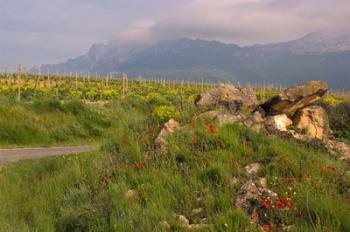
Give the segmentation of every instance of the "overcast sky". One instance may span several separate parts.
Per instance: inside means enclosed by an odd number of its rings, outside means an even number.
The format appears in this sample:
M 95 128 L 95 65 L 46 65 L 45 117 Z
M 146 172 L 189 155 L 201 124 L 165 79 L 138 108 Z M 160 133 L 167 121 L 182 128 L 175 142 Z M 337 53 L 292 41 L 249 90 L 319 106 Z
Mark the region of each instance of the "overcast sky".
M 242 45 L 260 43 L 283 41 L 299 37 L 309 32 L 344 26 L 350 23 L 350 0 L 0 0 L 0 68 L 13 67 L 20 62 L 28 67 L 36 64 L 60 62 L 72 57 L 85 53 L 93 43 L 106 43 L 113 41 L 118 44 L 134 41 L 143 41 L 152 42 L 165 39 L 172 39 L 182 37 L 199 38 L 236 43 Z

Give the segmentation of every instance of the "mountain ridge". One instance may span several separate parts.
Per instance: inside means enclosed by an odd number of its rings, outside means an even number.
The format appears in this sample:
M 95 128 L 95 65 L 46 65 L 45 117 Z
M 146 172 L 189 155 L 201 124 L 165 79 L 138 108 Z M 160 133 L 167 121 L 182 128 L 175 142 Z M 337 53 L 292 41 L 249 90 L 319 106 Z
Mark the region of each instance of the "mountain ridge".
M 56 65 L 42 65 L 41 69 L 56 72 L 70 72 L 74 71 L 96 73 L 103 75 L 111 73 L 118 74 L 125 72 L 131 76 L 136 76 L 187 79 L 193 79 L 224 80 L 246 82 L 285 84 L 290 84 L 296 81 L 304 81 L 312 79 L 327 80 L 332 88 L 350 88 L 350 33 L 333 34 L 324 32 L 315 32 L 306 35 L 299 39 L 279 43 L 244 46 L 200 39 L 193 39 L 183 38 L 158 42 L 153 44 L 136 44 L 117 46 L 113 43 L 92 45 L 87 53 L 78 57 Z

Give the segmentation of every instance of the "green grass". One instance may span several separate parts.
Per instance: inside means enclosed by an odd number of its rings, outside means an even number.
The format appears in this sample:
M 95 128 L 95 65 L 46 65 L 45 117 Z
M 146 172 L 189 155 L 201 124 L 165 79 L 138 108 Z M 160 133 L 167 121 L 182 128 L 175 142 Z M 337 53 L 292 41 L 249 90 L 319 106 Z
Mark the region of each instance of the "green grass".
M 4 147 L 15 146 L 45 146 L 59 144 L 67 144 L 94 143 L 99 141 L 108 135 L 113 127 L 113 121 L 118 120 L 114 116 L 114 112 L 105 107 L 91 107 L 83 103 L 79 100 L 71 100 L 61 101 L 53 99 L 46 99 L 38 101 L 14 104 L 2 101 L 0 105 L 0 145 Z
M 153 142 L 159 130 L 160 120 L 152 113 L 157 104 L 141 97 L 110 102 L 103 111 L 114 117 L 111 133 L 104 137 L 101 151 L 78 155 L 50 158 L 32 161 L 23 161 L 3 167 L 0 172 L 0 231 L 169 231 L 159 223 L 164 220 L 168 221 L 172 231 L 185 231 L 174 217 L 174 213 L 183 214 L 194 223 L 200 223 L 201 217 L 192 213 L 193 209 L 202 207 L 209 226 L 199 231 L 260 231 L 259 227 L 249 222 L 249 218 L 239 209 L 235 207 L 235 197 L 241 185 L 229 184 L 232 177 L 245 181 L 244 166 L 254 162 L 260 162 L 264 165 L 260 175 L 267 177 L 269 188 L 282 196 L 289 195 L 292 199 L 295 207 L 291 210 L 283 210 L 278 215 L 284 224 L 293 224 L 292 231 L 350 231 L 350 201 L 347 191 L 350 187 L 350 176 L 341 175 L 350 168 L 347 163 L 338 161 L 314 147 L 256 133 L 239 125 L 233 124 L 220 127 L 214 124 L 216 133 L 211 133 L 204 121 L 199 121 L 192 128 L 190 116 L 194 110 L 189 101 L 182 105 L 177 101 L 172 102 L 179 114 L 177 119 L 185 126 L 168 139 L 168 151 L 162 156 L 156 156 L 153 151 Z M 97 128 L 100 124 L 94 118 L 90 119 L 71 113 L 77 110 L 88 110 L 80 107 L 71 109 L 64 102 L 60 111 L 53 114 L 63 114 L 67 121 L 72 120 L 84 130 L 88 131 L 83 122 L 96 122 Z M 42 117 L 50 118 L 50 110 L 31 104 L 32 115 L 36 108 Z M 137 197 L 129 199 L 125 195 L 130 188 L 137 192 Z M 16 106 L 15 110 L 24 109 L 28 106 Z M 272 222 L 272 218 L 263 218 L 268 223 Z M 335 170 L 327 170 L 327 166 L 335 167 Z M 136 163 L 141 163 L 143 167 L 138 169 Z

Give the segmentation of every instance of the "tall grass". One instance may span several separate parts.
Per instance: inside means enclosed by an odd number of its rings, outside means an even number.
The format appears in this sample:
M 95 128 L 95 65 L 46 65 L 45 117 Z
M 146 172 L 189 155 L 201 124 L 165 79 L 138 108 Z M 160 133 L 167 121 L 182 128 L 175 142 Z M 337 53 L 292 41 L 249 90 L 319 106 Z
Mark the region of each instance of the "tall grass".
M 178 104 L 179 114 L 178 119 L 184 127 L 168 138 L 167 153 L 162 155 L 155 154 L 152 143 L 160 129 L 158 119 L 151 113 L 158 103 L 149 103 L 143 97 L 111 102 L 106 106 L 118 119 L 113 122 L 113 132 L 104 141 L 100 151 L 81 155 L 57 157 L 33 161 L 24 161 L 4 167 L 0 170 L 0 230 L 5 231 L 186 231 L 174 217 L 174 213 L 185 215 L 193 223 L 202 223 L 202 219 L 206 218 L 208 226 L 197 231 L 260 231 L 259 226 L 250 223 L 248 216 L 235 206 L 235 198 L 240 187 L 247 179 L 244 169 L 245 165 L 258 161 L 264 165 L 260 175 L 267 177 L 269 187 L 281 196 L 287 195 L 292 198 L 294 205 L 293 209 L 280 211 L 282 223 L 293 225 L 290 231 L 350 231 L 350 204 L 347 191 L 350 187 L 350 177 L 342 174 L 350 169 L 348 164 L 336 160 L 316 148 L 312 148 L 293 142 L 256 133 L 239 125 L 233 124 L 220 127 L 212 122 L 197 121 L 195 125 L 188 124 L 193 109 L 189 105 L 182 112 Z M 60 111 L 80 114 L 63 104 Z M 194 214 L 192 209 L 203 208 L 202 215 Z M 126 193 L 133 189 L 137 194 L 129 198 Z M 232 185 L 232 177 L 238 178 L 241 183 Z M 164 219 L 170 224 L 170 230 L 162 225 Z M 208 128 L 209 123 L 215 130 Z

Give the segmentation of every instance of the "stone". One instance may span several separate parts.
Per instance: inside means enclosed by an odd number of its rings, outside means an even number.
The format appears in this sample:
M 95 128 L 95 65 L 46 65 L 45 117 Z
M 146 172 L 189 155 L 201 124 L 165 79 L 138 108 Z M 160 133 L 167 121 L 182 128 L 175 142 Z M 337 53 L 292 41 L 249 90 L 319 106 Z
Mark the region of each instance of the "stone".
M 197 97 L 195 104 L 198 106 L 220 106 L 218 105 L 224 106 L 229 109 L 233 111 L 238 112 L 245 108 L 252 110 L 257 106 L 257 99 L 255 94 L 253 90 L 239 87 L 235 86 L 231 84 L 219 84 L 218 87 L 210 90 Z
M 204 228 L 208 226 L 207 224 L 190 224 L 190 220 L 185 217 L 185 216 L 180 214 L 176 214 L 175 216 L 177 220 L 180 224 L 183 227 L 187 229 L 192 230 L 192 229 L 195 230 Z
M 216 111 L 209 111 L 201 114 L 196 117 L 196 119 L 201 119 L 201 118 L 205 119 L 209 119 L 215 121 L 220 125 L 228 124 L 233 123 L 240 122 L 243 120 L 243 116 L 237 114 L 233 114 L 225 112 L 218 111 L 214 110 Z
M 262 169 L 261 164 L 257 163 L 252 163 L 252 164 L 245 166 L 244 169 L 249 176 L 258 174 L 261 170 Z
M 310 81 L 303 84 L 292 86 L 286 89 L 280 94 L 274 97 L 266 102 L 260 106 L 264 111 L 270 115 L 287 114 L 291 114 L 299 109 L 303 108 L 310 105 L 314 103 L 322 97 L 328 90 L 328 86 L 327 82 L 323 81 Z
M 350 160 L 350 145 L 347 144 L 343 142 L 332 140 L 326 140 L 325 139 L 324 144 L 329 153 L 331 154 L 339 157 L 339 159 L 344 160 Z
M 136 200 L 138 199 L 138 195 L 136 191 L 131 189 L 127 191 L 125 195 L 125 197 L 129 200 Z
M 164 124 L 158 136 L 155 140 L 155 144 L 156 148 L 160 153 L 164 153 L 166 149 L 166 143 L 167 145 L 166 138 L 167 137 L 172 134 L 179 128 L 180 124 L 176 121 L 174 119 L 170 119 L 169 121 Z
M 198 215 L 202 217 L 204 216 L 205 212 L 203 208 L 197 208 L 192 210 L 192 215 L 196 215 L 197 216 Z
M 170 229 L 171 227 L 169 223 L 165 220 L 164 220 L 160 222 L 160 226 L 166 229 Z
M 263 212 L 264 208 L 262 207 L 262 203 L 261 203 L 263 198 L 270 199 L 276 199 L 277 195 L 276 193 L 275 193 L 271 190 L 261 185 L 258 181 L 248 180 L 240 189 L 236 198 L 235 205 L 239 208 L 241 209 L 249 215 L 252 221 L 253 222 L 257 223 L 259 221 L 259 217 L 256 217 L 256 215 L 262 215 L 266 212 Z
M 286 114 L 278 114 L 280 115 L 270 116 L 269 116 L 266 118 L 265 125 L 267 128 L 274 129 L 280 131 L 287 131 L 289 126 L 293 125 L 293 121 L 291 119 L 290 120 Z
M 235 177 L 232 177 L 229 182 L 229 183 L 231 186 L 235 186 L 239 184 L 239 179 Z
M 267 180 L 264 176 L 264 178 L 260 178 L 257 180 L 260 185 L 265 188 L 267 187 Z
M 321 107 L 319 106 L 310 106 L 297 111 L 293 118 L 293 122 L 294 126 L 301 130 L 302 130 L 306 133 L 305 134 L 313 138 L 323 140 L 332 138 L 332 132 L 330 128 L 327 112 Z

